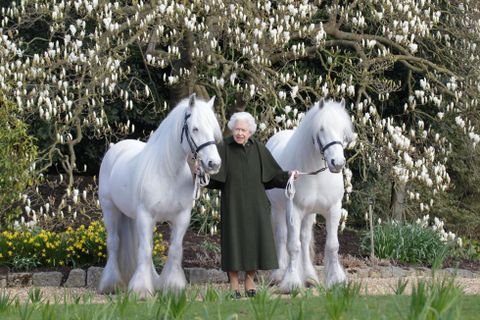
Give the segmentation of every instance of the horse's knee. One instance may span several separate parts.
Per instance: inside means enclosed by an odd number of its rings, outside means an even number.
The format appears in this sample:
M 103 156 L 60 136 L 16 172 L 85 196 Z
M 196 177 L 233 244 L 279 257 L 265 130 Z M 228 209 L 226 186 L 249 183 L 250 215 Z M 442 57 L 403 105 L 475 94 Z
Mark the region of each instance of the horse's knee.
M 327 241 L 326 245 L 325 246 L 325 251 L 328 252 L 338 252 L 339 250 L 339 242 L 337 241 Z
M 297 255 L 300 251 L 301 245 L 300 241 L 295 241 L 291 243 L 290 243 L 287 245 L 288 251 L 290 254 L 291 255 Z

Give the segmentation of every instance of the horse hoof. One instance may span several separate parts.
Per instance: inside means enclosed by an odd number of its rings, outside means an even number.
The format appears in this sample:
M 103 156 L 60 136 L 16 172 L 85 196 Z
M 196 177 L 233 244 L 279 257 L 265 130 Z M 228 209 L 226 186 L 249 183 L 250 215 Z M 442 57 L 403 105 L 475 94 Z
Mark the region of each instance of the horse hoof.
M 130 293 L 137 297 L 137 299 L 143 301 L 148 299 L 154 296 L 154 293 L 149 291 L 150 290 L 141 290 L 139 291 L 131 291 Z
M 282 282 L 279 286 L 280 291 L 285 294 L 288 294 L 296 290 L 298 290 L 302 288 L 303 286 L 301 282 L 288 283 Z

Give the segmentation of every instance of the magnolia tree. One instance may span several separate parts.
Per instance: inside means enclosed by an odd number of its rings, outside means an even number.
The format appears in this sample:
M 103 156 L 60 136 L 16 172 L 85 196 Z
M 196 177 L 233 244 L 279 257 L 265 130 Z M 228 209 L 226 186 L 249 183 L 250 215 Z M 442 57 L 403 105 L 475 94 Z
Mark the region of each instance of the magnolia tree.
M 110 141 L 112 136 L 121 137 L 135 131 L 129 117 L 140 108 L 152 108 L 163 116 L 176 101 L 194 91 L 204 96 L 215 95 L 221 124 L 233 111 L 246 109 L 258 117 L 259 135 L 263 140 L 279 129 L 296 127 L 306 109 L 323 97 L 338 99 L 345 97 L 359 137 L 345 173 L 347 194 L 352 192 L 352 176 L 372 184 L 380 177 L 392 185 L 391 213 L 398 218 L 404 217 L 407 203 L 421 210 L 431 210 L 437 194 L 446 190 L 451 182 L 446 166 L 452 148 L 449 135 L 462 134 L 474 147 L 480 140 L 474 125 L 478 124 L 479 72 L 479 5 L 477 1 L 403 0 L 327 1 L 253 1 L 203 0 L 181 1 L 24 0 L 10 3 L 2 9 L 2 37 L 0 41 L 0 89 L 18 105 L 18 112 L 25 120 L 42 122 L 48 130 L 51 143 L 43 149 L 38 163 L 45 169 L 55 160 L 61 162 L 72 187 L 74 173 L 84 169 L 78 167 L 75 150 L 82 139 L 95 137 Z M 138 73 L 130 67 L 133 52 L 139 52 L 147 72 Z M 108 117 L 121 100 L 126 121 Z

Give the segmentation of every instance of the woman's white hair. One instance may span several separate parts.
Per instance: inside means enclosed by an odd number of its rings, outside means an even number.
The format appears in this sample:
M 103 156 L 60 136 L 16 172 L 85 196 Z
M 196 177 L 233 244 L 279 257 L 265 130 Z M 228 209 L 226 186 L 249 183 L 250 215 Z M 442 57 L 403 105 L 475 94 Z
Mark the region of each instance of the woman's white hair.
M 247 122 L 248 126 L 249 126 L 249 130 L 251 134 L 254 134 L 257 128 L 257 125 L 254 118 L 250 113 L 246 112 L 237 112 L 232 115 L 227 125 L 231 132 L 233 132 L 235 126 L 237 121 L 241 120 Z

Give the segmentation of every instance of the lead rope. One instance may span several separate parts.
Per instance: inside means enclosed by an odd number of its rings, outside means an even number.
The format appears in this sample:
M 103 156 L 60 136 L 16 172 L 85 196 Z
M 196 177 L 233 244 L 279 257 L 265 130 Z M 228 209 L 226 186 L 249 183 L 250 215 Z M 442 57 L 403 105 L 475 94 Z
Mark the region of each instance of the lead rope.
M 285 196 L 288 200 L 287 205 L 287 212 L 292 212 L 293 204 L 293 199 L 295 195 L 296 191 L 294 183 L 295 179 L 295 174 L 293 171 L 287 182 L 287 184 L 285 190 Z M 318 170 L 310 172 L 303 172 L 297 171 L 297 173 L 298 177 L 306 175 L 315 175 L 326 170 L 327 166 L 324 167 Z M 293 216 L 294 215 L 290 214 L 289 222 L 292 227 L 293 225 Z
M 198 173 L 195 173 L 194 186 L 193 200 L 195 201 L 199 199 L 200 197 L 201 191 L 200 193 L 201 188 L 209 184 L 210 179 L 210 175 L 204 171 L 204 170 L 201 165 L 200 167 L 199 164 L 199 158 L 195 159 L 194 168 L 198 168 Z

